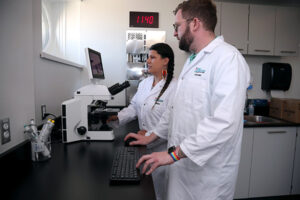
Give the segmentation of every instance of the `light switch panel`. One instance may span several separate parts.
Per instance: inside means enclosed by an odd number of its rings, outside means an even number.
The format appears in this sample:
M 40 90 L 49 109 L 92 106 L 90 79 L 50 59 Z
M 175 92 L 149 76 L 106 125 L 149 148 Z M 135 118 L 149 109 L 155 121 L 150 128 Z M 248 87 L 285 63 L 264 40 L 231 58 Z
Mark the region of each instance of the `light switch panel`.
M 1 143 L 2 145 L 7 143 L 11 141 L 10 123 L 9 118 L 5 118 L 5 119 L 0 120 L 0 124 L 1 128 L 0 126 L 1 136 Z

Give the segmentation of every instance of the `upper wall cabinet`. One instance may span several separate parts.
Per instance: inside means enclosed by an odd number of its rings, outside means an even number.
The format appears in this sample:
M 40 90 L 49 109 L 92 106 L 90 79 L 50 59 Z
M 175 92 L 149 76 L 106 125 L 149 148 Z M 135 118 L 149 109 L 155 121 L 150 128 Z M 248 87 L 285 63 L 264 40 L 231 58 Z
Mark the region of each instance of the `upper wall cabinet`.
M 249 6 L 248 4 L 228 3 L 222 2 L 221 7 L 221 32 L 224 37 L 225 41 L 233 45 L 243 54 L 247 54 L 248 29 L 248 20 Z
M 218 36 L 222 34 L 220 32 L 221 28 L 221 21 L 220 23 L 221 19 L 220 21 L 221 17 L 220 19 L 221 13 L 221 2 L 215 2 L 217 11 L 217 23 L 215 29 L 215 34 Z
M 276 10 L 274 6 L 256 5 L 250 5 L 249 26 L 249 39 L 248 54 L 255 55 L 274 55 L 275 28 L 275 22 Z
M 218 23 L 216 29 L 216 35 L 223 35 L 225 40 L 236 47 L 242 54 L 280 56 L 295 56 L 298 54 L 300 38 L 299 39 L 300 27 L 300 8 L 276 6 L 248 4 L 221 2 L 223 3 L 218 2 L 217 7 Z M 220 33 L 218 32 L 220 27 Z
M 298 8 L 286 7 L 277 7 L 276 10 L 276 17 L 275 48 L 275 55 L 282 56 L 293 56 L 297 55 L 299 40 L 299 21 L 300 17 Z

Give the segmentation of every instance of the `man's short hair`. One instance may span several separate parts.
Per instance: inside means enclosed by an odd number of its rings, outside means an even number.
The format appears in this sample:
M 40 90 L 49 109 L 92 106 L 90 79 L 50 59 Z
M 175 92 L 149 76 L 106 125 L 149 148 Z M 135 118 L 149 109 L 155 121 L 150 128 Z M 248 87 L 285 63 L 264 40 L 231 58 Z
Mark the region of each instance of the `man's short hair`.
M 175 16 L 176 14 L 180 9 L 182 11 L 182 15 L 184 19 L 188 19 L 197 18 L 204 24 L 204 28 L 210 31 L 214 32 L 217 21 L 216 9 L 216 5 L 211 1 L 213 0 L 189 0 L 181 3 L 180 3 L 174 11 Z

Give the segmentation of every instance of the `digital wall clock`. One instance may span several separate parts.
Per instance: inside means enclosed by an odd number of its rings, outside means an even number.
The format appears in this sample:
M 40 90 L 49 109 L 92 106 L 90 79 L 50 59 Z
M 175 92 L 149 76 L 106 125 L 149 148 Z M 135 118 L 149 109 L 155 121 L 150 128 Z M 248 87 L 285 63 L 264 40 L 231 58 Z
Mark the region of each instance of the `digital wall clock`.
M 158 28 L 159 26 L 159 13 L 157 12 L 139 12 L 131 11 L 129 17 L 129 26 L 132 27 L 137 27 L 154 28 Z

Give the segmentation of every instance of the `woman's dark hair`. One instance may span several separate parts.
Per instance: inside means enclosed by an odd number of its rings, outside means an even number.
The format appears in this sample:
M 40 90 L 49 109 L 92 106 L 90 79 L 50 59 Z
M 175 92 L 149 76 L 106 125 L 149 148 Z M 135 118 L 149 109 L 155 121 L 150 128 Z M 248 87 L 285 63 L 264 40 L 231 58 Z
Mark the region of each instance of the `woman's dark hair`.
M 155 106 L 156 102 L 163 94 L 168 87 L 170 83 L 173 78 L 174 68 L 174 54 L 172 49 L 168 44 L 164 43 L 157 43 L 153 45 L 152 45 L 149 50 L 154 50 L 163 58 L 168 58 L 169 60 L 167 68 L 167 74 L 166 81 L 157 98 L 153 107 Z

